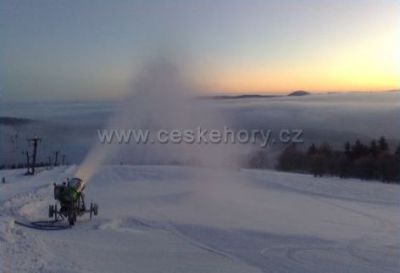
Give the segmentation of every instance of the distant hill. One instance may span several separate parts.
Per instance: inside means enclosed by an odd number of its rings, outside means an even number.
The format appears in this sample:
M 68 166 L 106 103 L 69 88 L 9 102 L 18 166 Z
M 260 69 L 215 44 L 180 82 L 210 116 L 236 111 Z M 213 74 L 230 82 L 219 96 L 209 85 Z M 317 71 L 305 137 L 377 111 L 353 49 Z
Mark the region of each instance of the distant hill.
M 239 95 L 224 95 L 208 96 L 202 97 L 200 98 L 211 99 L 216 99 L 220 100 L 229 99 L 251 99 L 266 98 L 270 98 L 283 97 L 286 95 L 269 95 L 251 94 L 243 94 Z M 303 96 L 312 94 L 308 92 L 303 90 L 297 90 L 292 92 L 286 96 Z
M 265 95 L 251 94 L 245 95 L 223 95 L 213 96 L 210 98 L 217 99 L 239 99 L 256 98 L 267 98 L 278 97 L 282 97 L 279 95 Z
M 298 90 L 293 92 L 289 94 L 287 95 L 289 96 L 301 96 L 310 95 L 310 93 L 306 91 L 302 90 Z

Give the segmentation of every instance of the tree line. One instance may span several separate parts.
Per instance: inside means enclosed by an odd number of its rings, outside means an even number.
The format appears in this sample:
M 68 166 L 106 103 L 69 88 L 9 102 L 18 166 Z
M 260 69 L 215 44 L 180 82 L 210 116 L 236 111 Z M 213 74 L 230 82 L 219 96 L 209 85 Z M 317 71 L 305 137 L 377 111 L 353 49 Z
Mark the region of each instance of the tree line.
M 0 166 L 0 170 L 7 169 L 21 169 L 30 167 L 31 166 L 26 163 L 19 162 L 19 163 L 1 164 Z M 35 164 L 37 168 L 38 167 L 48 167 L 55 166 L 54 163 L 50 162 L 39 162 Z
M 400 183 L 400 145 L 392 152 L 384 136 L 377 140 L 373 139 L 369 144 L 365 144 L 358 140 L 353 143 L 345 142 L 343 150 L 335 150 L 327 143 L 323 143 L 318 146 L 314 144 L 310 145 L 307 150 L 299 150 L 294 144 L 287 146 L 278 158 L 278 162 L 277 169 L 284 171 L 295 171 L 311 173 L 315 176 L 329 175 L 344 178 L 359 178 L 365 180 L 379 180 L 390 183 Z

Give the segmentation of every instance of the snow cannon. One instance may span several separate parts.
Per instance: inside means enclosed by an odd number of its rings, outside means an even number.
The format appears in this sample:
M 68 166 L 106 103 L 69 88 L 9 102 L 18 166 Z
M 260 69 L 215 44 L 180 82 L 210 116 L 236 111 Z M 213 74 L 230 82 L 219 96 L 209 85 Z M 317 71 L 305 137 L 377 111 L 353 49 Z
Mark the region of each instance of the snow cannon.
M 56 221 L 61 221 L 67 219 L 70 225 L 74 225 L 78 216 L 81 216 L 85 213 L 90 213 L 90 220 L 93 215 L 98 215 L 98 205 L 92 202 L 90 204 L 89 208 L 86 207 L 85 202 L 85 196 L 84 192 L 85 186 L 81 178 L 76 178 L 67 179 L 67 180 L 61 184 L 54 183 L 54 198 L 59 204 L 60 208 L 58 208 L 58 204 L 52 205 L 49 206 L 49 217 L 54 219 Z

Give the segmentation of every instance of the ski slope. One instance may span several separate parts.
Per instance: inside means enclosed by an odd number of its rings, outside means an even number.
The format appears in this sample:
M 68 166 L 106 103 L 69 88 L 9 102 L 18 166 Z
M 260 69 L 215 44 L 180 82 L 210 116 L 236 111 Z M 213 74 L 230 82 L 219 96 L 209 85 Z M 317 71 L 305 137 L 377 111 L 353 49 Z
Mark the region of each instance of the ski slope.
M 309 175 L 283 173 L 272 171 L 243 170 L 222 171 L 184 167 L 160 166 L 102 166 L 87 185 L 86 196 L 88 203 L 92 200 L 99 204 L 99 216 L 89 221 L 88 216 L 83 216 L 72 229 L 53 231 L 36 230 L 17 225 L 14 221 L 30 222 L 47 219 L 48 205 L 53 203 L 52 182 L 59 182 L 75 173 L 77 167 L 71 166 L 45 170 L 33 177 L 22 176 L 23 170 L 0 170 L 0 177 L 6 177 L 7 184 L 0 184 L 0 272 L 172 272 L 246 272 L 289 272 L 304 273 L 323 272 L 327 273 L 350 272 L 398 272 L 400 265 L 400 247 L 398 241 L 400 233 L 399 201 L 400 187 L 395 185 L 331 178 L 314 178 Z

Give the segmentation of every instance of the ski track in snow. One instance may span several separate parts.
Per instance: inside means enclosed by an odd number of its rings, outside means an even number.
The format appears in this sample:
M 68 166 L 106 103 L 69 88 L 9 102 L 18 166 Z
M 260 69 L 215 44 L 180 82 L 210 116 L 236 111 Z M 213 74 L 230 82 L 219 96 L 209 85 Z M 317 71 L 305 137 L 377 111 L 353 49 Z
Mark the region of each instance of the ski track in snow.
M 400 186 L 331 178 L 316 178 L 306 175 L 265 171 L 243 170 L 239 172 L 230 171 L 222 176 L 226 181 L 235 180 L 232 184 L 217 181 L 208 188 L 190 178 L 194 168 L 158 166 L 104 166 L 95 175 L 86 190 L 87 202 L 94 201 L 99 204 L 99 216 L 91 221 L 84 215 L 72 229 L 49 232 L 22 227 L 15 224 L 14 220 L 27 222 L 46 220 L 48 204 L 53 204 L 52 182 L 60 182 L 74 173 L 75 166 L 45 170 L 32 177 L 22 176 L 20 171 L 2 171 L 8 182 L 0 187 L 0 272 L 231 272 L 327 272 L 398 272 L 400 265 L 400 249 L 397 242 L 400 234 L 400 221 L 398 215 Z

